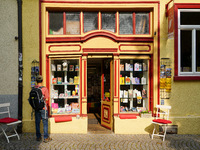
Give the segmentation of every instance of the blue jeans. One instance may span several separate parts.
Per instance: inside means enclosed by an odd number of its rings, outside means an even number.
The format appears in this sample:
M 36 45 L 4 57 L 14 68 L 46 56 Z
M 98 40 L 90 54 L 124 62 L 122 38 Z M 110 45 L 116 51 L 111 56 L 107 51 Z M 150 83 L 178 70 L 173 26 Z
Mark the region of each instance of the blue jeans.
M 45 110 L 37 110 L 39 111 L 35 111 L 35 118 L 36 132 L 36 137 L 39 138 L 41 137 L 40 128 L 40 122 L 42 118 L 43 124 L 44 138 L 44 139 L 48 138 L 48 112 L 46 109 L 46 117 L 45 114 Z

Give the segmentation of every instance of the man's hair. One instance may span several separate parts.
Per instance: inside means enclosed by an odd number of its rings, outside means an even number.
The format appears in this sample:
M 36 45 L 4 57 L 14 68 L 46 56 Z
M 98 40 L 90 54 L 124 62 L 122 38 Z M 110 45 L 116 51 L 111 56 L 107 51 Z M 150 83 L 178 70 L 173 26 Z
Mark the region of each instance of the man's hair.
M 36 82 L 38 83 L 42 83 L 43 81 L 43 77 L 40 75 L 39 74 L 36 78 Z

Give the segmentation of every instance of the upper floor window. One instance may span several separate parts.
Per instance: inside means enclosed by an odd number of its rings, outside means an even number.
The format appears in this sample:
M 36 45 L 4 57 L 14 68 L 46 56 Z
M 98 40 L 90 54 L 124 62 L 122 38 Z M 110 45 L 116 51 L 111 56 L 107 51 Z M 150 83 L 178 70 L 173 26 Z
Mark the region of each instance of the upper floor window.
M 85 33 L 94 30 L 106 30 L 115 33 L 118 31 L 121 35 L 131 35 L 138 34 L 136 35 L 144 34 L 148 34 L 150 33 L 149 24 L 149 12 L 119 12 L 119 17 L 116 17 L 117 12 L 83 12 L 81 16 L 81 12 L 49 12 L 49 34 L 52 35 L 80 35 L 81 33 L 81 28 L 83 29 L 82 32 Z M 82 16 L 82 18 L 83 22 L 80 21 Z M 120 18 L 117 21 L 116 18 Z M 116 28 L 118 27 L 119 29 Z
M 67 35 L 80 34 L 80 12 L 66 12 L 66 33 Z
M 129 12 L 122 12 L 120 13 L 119 14 L 119 30 L 120 34 L 133 34 L 133 13 Z
M 60 35 L 64 34 L 63 33 L 63 13 L 61 12 L 50 12 L 49 15 L 49 34 Z
M 102 28 L 103 30 L 107 30 L 115 33 L 116 31 L 116 26 L 115 28 L 116 20 L 116 16 L 115 18 L 116 13 L 108 12 L 102 12 L 101 15 Z
M 84 12 L 84 18 L 83 16 L 84 20 L 84 32 L 87 32 L 93 30 L 97 30 L 98 28 L 98 12 Z
M 135 28 L 135 34 L 149 34 L 149 13 L 145 13 L 137 12 L 139 13 L 135 13 L 135 25 L 136 23 Z
M 200 19 L 199 21 L 200 15 L 200 9 L 179 9 L 178 12 L 178 71 L 179 75 L 189 76 L 200 75 Z

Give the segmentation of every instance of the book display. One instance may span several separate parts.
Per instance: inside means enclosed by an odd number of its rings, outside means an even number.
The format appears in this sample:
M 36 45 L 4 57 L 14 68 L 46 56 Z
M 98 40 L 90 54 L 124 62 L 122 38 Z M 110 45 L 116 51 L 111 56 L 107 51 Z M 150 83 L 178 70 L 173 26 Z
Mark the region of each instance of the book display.
M 76 114 L 80 113 L 79 100 L 79 60 L 73 59 L 74 60 L 68 59 L 70 60 L 52 60 L 51 63 L 51 89 L 50 93 L 51 101 L 51 113 L 52 115 L 57 114 Z
M 142 109 L 143 110 L 148 110 L 148 60 L 138 59 L 133 60 L 127 59 L 122 59 L 120 62 L 120 112 L 123 113 L 130 112 L 128 113 L 134 112 L 138 112 Z

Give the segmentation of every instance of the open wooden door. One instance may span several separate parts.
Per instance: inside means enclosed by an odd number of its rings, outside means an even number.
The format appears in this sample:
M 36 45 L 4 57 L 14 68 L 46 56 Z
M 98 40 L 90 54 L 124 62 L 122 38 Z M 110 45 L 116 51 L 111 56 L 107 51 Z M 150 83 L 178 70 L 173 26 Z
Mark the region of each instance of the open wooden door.
M 109 129 L 113 130 L 113 68 L 113 60 L 111 59 L 106 59 L 102 60 L 102 68 L 101 85 L 101 125 Z

